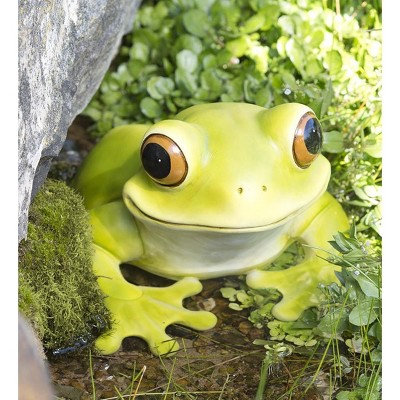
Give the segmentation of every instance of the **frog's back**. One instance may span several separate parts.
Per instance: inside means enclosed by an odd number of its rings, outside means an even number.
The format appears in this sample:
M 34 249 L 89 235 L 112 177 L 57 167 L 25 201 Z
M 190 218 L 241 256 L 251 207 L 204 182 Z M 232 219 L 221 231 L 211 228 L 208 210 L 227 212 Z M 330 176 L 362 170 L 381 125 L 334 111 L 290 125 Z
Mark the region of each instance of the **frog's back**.
M 72 185 L 84 198 L 85 206 L 89 209 L 120 199 L 122 195 L 122 189 L 126 181 L 133 176 L 140 167 L 140 148 L 142 139 L 149 126 L 147 125 L 132 124 L 118 127 L 107 133 L 88 155 L 73 181 Z

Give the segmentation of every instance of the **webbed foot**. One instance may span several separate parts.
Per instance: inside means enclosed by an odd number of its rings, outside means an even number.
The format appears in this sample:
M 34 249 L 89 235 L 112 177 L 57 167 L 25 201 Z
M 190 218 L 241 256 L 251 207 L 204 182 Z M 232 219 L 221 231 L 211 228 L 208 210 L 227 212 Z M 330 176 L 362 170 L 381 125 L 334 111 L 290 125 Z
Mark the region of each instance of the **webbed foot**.
M 217 319 L 215 315 L 206 311 L 191 311 L 184 308 L 182 302 L 184 298 L 199 293 L 203 287 L 197 278 L 185 278 L 170 286 L 159 288 L 141 286 L 136 288 L 142 290 L 142 295 L 134 300 L 127 300 L 111 297 L 105 299 L 106 305 L 113 314 L 114 321 L 112 330 L 96 340 L 96 347 L 102 354 L 110 354 L 118 350 L 124 337 L 135 336 L 144 339 L 148 344 L 152 352 L 157 355 L 169 353 L 179 349 L 178 343 L 166 334 L 165 329 L 171 324 L 177 323 L 198 330 L 204 330 L 212 328 L 216 323 Z
M 280 301 L 272 310 L 273 315 L 280 320 L 285 321 L 293 321 L 298 319 L 303 311 L 310 307 L 318 305 L 322 297 L 322 293 L 318 286 L 321 284 L 328 284 L 339 281 L 334 272 L 340 268 L 323 260 L 316 257 L 313 257 L 296 266 L 280 271 L 267 271 L 255 270 L 249 273 L 247 277 L 247 283 L 250 287 L 255 289 L 268 288 L 274 288 L 280 291 L 283 297 Z

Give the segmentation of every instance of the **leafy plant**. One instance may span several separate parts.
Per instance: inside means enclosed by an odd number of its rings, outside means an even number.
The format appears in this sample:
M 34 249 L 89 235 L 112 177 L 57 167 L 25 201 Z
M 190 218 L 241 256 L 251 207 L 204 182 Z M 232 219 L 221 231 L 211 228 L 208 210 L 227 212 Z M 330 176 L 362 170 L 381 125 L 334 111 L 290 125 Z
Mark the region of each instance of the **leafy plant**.
M 271 368 L 275 364 L 279 364 L 282 360 L 293 352 L 293 347 L 282 343 L 276 343 L 272 345 L 266 341 L 262 340 L 256 340 L 255 343 L 261 345 L 263 345 L 266 350 L 266 354 L 264 359 L 262 365 L 260 373 L 260 383 L 254 400 L 261 400 L 265 399 L 264 394 L 267 383 L 268 373 Z
M 325 361 L 328 348 L 335 354 L 332 362 L 333 376 L 339 379 L 351 373 L 356 377 L 356 391 L 341 391 L 341 399 L 378 398 L 381 388 L 382 316 L 381 273 L 381 256 L 368 249 L 366 245 L 357 238 L 357 231 L 354 224 L 348 236 L 338 232 L 331 244 L 340 254 L 329 258 L 331 262 L 341 266 L 342 270 L 337 273 L 341 285 L 334 283 L 321 288 L 325 295 L 325 301 L 316 308 L 307 310 L 296 322 L 285 322 L 275 319 L 270 312 L 278 297 L 276 291 L 268 290 L 260 291 L 247 288 L 243 281 L 237 289 L 231 286 L 221 289 L 222 295 L 231 301 L 230 308 L 235 309 L 252 308 L 249 318 L 257 327 L 264 327 L 268 333 L 268 339 L 277 342 L 284 340 L 298 347 L 315 347 L 325 343 L 326 349 L 321 364 Z M 348 350 L 348 354 L 343 353 L 339 342 L 345 344 Z M 349 357 L 357 359 L 352 366 Z
M 342 285 L 332 284 L 325 288 L 327 300 L 326 304 L 322 306 L 323 315 L 317 327 L 317 331 L 323 336 L 330 337 L 344 341 L 351 352 L 360 354 L 362 358 L 373 364 L 379 364 L 381 360 L 382 332 L 382 312 L 381 275 L 382 267 L 380 254 L 370 254 L 364 244 L 358 240 L 354 224 L 348 237 L 339 232 L 331 243 L 342 255 L 331 258 L 332 262 L 342 267 L 341 272 L 336 273 Z
M 135 21 L 133 32 L 126 37 L 112 69 L 107 74 L 98 92 L 84 113 L 95 121 L 93 134 L 101 136 L 113 126 L 132 122 L 155 121 L 173 116 L 180 110 L 194 104 L 216 101 L 243 101 L 267 107 L 286 102 L 295 101 L 309 105 L 321 118 L 325 116 L 327 131 L 326 151 L 339 152 L 344 149 L 342 130 L 337 122 L 344 118 L 379 91 L 380 46 L 380 22 L 377 10 L 368 5 L 347 5 L 348 13 L 341 14 L 330 9 L 327 1 L 305 0 L 301 1 L 245 0 L 206 1 L 190 0 L 165 0 L 156 2 L 144 0 Z

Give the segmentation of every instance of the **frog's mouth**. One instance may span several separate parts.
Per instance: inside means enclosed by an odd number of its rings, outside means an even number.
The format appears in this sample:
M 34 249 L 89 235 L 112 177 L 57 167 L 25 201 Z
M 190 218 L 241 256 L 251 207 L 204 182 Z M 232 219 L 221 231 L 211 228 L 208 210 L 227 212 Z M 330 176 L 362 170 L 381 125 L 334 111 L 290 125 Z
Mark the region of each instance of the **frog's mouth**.
M 245 227 L 230 227 L 213 225 L 209 225 L 188 223 L 174 222 L 153 217 L 140 209 L 129 195 L 125 193 L 123 195 L 124 202 L 130 212 L 133 215 L 141 221 L 153 224 L 160 225 L 173 229 L 197 231 L 216 231 L 229 233 L 238 233 L 263 231 L 273 229 L 283 224 L 300 214 L 306 210 L 325 193 L 326 188 L 323 188 L 318 195 L 307 203 L 287 214 L 285 217 L 270 223 Z M 321 212 L 324 207 L 321 207 Z

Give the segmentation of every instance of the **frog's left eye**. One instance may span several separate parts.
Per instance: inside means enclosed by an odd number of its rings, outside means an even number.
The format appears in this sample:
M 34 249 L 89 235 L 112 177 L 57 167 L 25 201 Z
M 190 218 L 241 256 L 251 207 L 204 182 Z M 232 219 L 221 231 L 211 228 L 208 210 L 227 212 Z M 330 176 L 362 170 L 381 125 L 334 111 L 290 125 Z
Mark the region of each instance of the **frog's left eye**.
M 309 167 L 319 154 L 322 147 L 322 128 L 316 116 L 312 112 L 308 112 L 302 116 L 297 126 L 293 143 L 293 153 L 296 164 L 301 168 L 305 168 Z
M 154 180 L 159 183 L 166 186 L 179 186 L 185 179 L 188 172 L 188 165 L 185 157 L 182 151 L 176 143 L 170 137 L 160 134 L 152 134 L 144 140 L 141 149 L 141 158 L 143 166 L 148 175 Z

